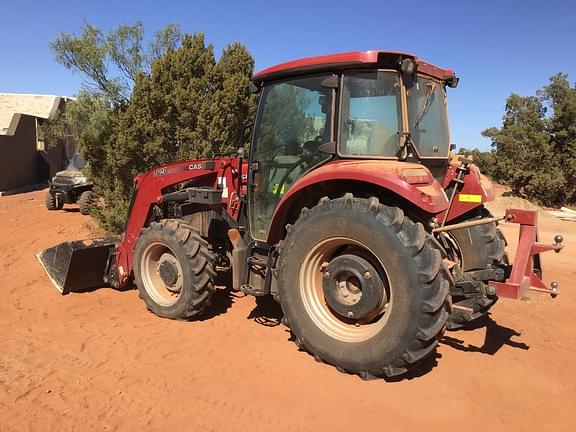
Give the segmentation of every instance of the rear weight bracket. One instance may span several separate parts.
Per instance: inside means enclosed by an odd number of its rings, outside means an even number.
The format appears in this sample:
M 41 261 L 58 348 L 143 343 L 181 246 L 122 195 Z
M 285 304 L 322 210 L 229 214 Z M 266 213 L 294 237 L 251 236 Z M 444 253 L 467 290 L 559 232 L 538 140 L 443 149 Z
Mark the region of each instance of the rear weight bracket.
M 517 299 L 521 299 L 528 290 L 550 294 L 553 299 L 558 295 L 558 282 L 552 282 L 549 289 L 542 281 L 542 273 L 539 254 L 548 251 L 560 252 L 563 247 L 563 239 L 562 235 L 556 235 L 554 239 L 555 243 L 551 245 L 543 244 L 538 242 L 537 223 L 538 210 L 507 209 L 505 217 L 507 222 L 520 224 L 518 245 L 514 262 L 508 279 L 504 282 L 491 282 L 496 288 L 499 296 Z

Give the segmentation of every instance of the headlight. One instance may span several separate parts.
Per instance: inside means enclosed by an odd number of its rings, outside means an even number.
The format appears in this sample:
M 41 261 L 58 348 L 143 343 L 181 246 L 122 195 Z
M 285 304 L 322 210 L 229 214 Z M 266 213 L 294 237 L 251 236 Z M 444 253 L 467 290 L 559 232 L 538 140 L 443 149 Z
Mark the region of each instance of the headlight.
M 88 180 L 87 179 L 85 176 L 81 176 L 79 177 L 75 177 L 73 178 L 73 182 L 75 185 L 84 183 Z

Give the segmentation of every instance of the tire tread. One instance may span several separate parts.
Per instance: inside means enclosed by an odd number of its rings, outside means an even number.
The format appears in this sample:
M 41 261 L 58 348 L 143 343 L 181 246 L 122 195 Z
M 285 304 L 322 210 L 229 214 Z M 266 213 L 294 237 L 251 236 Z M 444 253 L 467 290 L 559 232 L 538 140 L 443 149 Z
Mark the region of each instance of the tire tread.
M 200 316 L 208 305 L 215 289 L 213 284 L 216 274 L 213 265 L 214 256 L 208 247 L 207 243 L 187 222 L 176 219 L 168 219 L 151 223 L 149 227 L 143 229 L 140 238 L 145 238 L 150 232 L 160 231 L 169 235 L 176 239 L 180 247 L 185 253 L 186 258 L 190 264 L 191 277 L 194 294 L 185 306 L 181 308 L 177 314 L 166 314 L 154 304 L 146 302 L 149 310 L 162 317 L 180 320 L 189 320 Z M 136 282 L 141 292 L 145 289 L 136 276 Z
M 281 257 L 290 253 L 290 238 L 296 231 L 303 220 L 331 209 L 357 207 L 366 212 L 374 214 L 378 220 L 394 229 L 397 237 L 411 254 L 416 264 L 422 285 L 422 303 L 419 315 L 414 317 L 417 322 L 417 330 L 413 340 L 405 344 L 405 349 L 395 358 L 383 362 L 381 366 L 374 370 L 351 370 L 336 364 L 338 370 L 358 375 L 362 378 L 369 377 L 394 377 L 404 374 L 435 350 L 439 339 L 445 329 L 447 320 L 451 310 L 450 287 L 452 280 L 442 261 L 441 254 L 435 249 L 432 238 L 424 229 L 422 225 L 407 218 L 399 208 L 382 205 L 375 197 L 367 199 L 355 197 L 347 192 L 342 198 L 332 199 L 325 197 L 321 198 L 317 206 L 301 211 L 301 217 L 294 224 L 286 226 L 287 234 L 286 239 L 279 248 L 281 273 L 285 271 L 285 260 Z M 299 348 L 305 350 L 316 358 L 321 358 L 320 354 L 303 339 L 292 333 L 294 341 Z M 282 321 L 287 327 L 292 328 L 289 319 L 285 314 Z M 283 295 L 280 289 L 276 297 L 279 301 Z

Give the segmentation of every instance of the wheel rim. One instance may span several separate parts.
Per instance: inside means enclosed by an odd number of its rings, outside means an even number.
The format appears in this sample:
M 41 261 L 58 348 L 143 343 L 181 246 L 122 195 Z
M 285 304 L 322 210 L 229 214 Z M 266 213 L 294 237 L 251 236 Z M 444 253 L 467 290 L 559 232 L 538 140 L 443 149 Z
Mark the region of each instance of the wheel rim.
M 318 328 L 331 337 L 344 342 L 361 342 L 369 339 L 375 335 L 385 326 L 393 306 L 393 297 L 388 276 L 379 258 L 365 245 L 355 240 L 344 237 L 332 237 L 316 244 L 306 256 L 301 265 L 299 275 L 300 293 L 307 312 Z M 369 278 L 364 277 L 358 270 L 362 268 L 371 268 Z M 379 284 L 369 285 L 365 282 L 370 278 L 378 278 Z M 359 317 L 354 315 L 360 305 L 362 312 Z M 374 293 L 380 294 L 375 300 Z M 369 297 L 369 301 L 364 301 Z
M 143 285 L 145 290 L 156 303 L 165 307 L 174 305 L 178 300 L 182 292 L 183 278 L 183 273 L 181 265 L 179 261 L 171 249 L 164 244 L 160 243 L 152 243 L 145 248 L 140 263 L 141 273 Z

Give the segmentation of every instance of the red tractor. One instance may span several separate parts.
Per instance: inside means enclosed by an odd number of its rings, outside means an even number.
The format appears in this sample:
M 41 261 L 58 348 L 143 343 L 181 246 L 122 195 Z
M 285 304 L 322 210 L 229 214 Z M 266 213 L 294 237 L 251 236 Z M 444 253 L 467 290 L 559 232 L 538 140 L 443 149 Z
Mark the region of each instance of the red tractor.
M 459 84 L 454 72 L 428 64 L 412 54 L 366 50 L 293 61 L 267 69 L 253 76 L 252 91 L 261 94 L 248 161 L 243 160 L 243 153 L 163 165 L 135 178 L 135 189 L 125 230 L 122 237 L 88 242 L 79 241 L 63 243 L 40 253 L 38 258 L 61 293 L 106 284 L 120 288 L 134 281 L 148 309 L 161 317 L 186 320 L 199 316 L 209 305 L 217 272 L 232 271 L 232 289 L 256 296 L 272 295 L 280 304 L 296 344 L 319 359 L 364 378 L 401 375 L 432 353 L 446 328 L 455 329 L 486 313 L 500 296 L 520 298 L 529 287 L 556 295 L 556 283 L 549 289 L 542 283 L 539 252 L 562 249 L 560 235 L 551 246 L 537 243 L 536 211 L 508 210 L 505 219 L 522 225 L 515 265 L 509 265 L 505 249 L 506 242 L 496 223 L 504 218 L 492 217 L 483 204 L 495 198 L 492 185 L 468 159 L 451 159 L 446 92 Z

